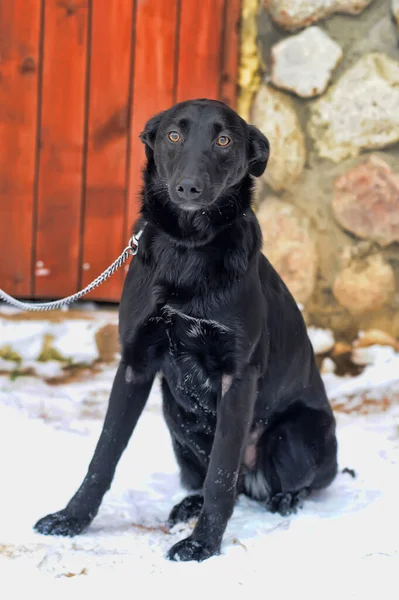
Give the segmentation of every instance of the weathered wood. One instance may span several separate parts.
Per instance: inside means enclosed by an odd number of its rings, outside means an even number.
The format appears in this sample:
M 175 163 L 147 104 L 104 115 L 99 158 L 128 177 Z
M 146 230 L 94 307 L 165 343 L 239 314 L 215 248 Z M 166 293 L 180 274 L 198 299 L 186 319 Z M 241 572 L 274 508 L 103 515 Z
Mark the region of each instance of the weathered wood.
M 20 297 L 59 297 L 72 293 L 95 277 L 112 262 L 126 244 L 138 212 L 144 149 L 138 137 L 149 117 L 179 101 L 199 97 L 218 98 L 235 106 L 239 37 L 238 26 L 241 0 L 48 0 L 0 0 L 0 239 L 7 252 L 0 253 L 0 286 Z M 118 301 L 124 276 L 121 272 L 91 294 L 91 299 Z
M 1 245 L 0 258 L 0 286 L 13 295 L 30 296 L 32 289 L 32 243 L 35 169 L 37 138 L 37 118 L 41 5 L 41 0 L 0 0 L 0 241 Z
M 178 75 L 177 86 L 177 101 L 198 98 L 219 99 L 220 76 L 222 63 L 222 41 L 224 0 L 184 0 L 181 5 L 179 36 Z
M 225 0 L 224 21 L 222 36 L 222 66 L 220 80 L 220 91 L 219 95 L 219 99 L 235 109 L 238 92 L 238 75 L 239 53 L 240 31 L 241 0 Z
M 40 153 L 38 191 L 38 204 L 35 283 L 34 289 L 36 297 L 57 297 L 72 293 L 77 290 L 79 278 L 80 238 L 82 202 L 82 185 L 87 57 L 87 38 L 89 14 L 89 0 L 71 1 L 45 0 L 45 24 L 41 110 Z
M 93 4 L 92 24 L 87 161 L 85 200 L 84 231 L 82 270 L 82 285 L 86 285 L 109 265 L 127 244 L 124 227 L 125 209 L 127 190 L 127 167 L 126 162 L 129 125 L 129 86 L 131 59 L 133 4 L 131 0 L 97 0 Z M 97 299 L 114 300 L 119 298 L 123 279 L 123 270 L 92 293 Z
M 177 39 L 177 0 L 153 0 L 149 2 L 138 2 L 135 27 L 134 74 L 131 132 L 130 155 L 129 198 L 127 211 L 126 230 L 125 236 L 128 237 L 132 225 L 137 216 L 138 206 L 138 196 L 141 185 L 141 170 L 144 159 L 144 148 L 138 137 L 148 119 L 158 112 L 171 106 L 175 100 L 175 59 Z

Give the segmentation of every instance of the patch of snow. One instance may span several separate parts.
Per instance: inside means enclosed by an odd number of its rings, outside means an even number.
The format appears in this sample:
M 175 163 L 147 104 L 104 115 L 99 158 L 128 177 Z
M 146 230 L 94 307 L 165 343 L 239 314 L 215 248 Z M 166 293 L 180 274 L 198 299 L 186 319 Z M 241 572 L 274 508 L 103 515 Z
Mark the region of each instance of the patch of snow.
M 5 372 L 10 373 L 16 370 L 16 364 L 14 361 L 6 360 L 0 357 L 0 372 Z
M 52 345 L 63 357 L 79 364 L 90 364 L 99 358 L 98 349 L 95 340 L 95 335 L 104 323 L 99 324 L 98 321 L 84 320 L 77 319 L 65 322 L 53 324 L 51 331 L 54 338 Z
M 37 594 L 84 593 L 88 585 L 91 595 L 102 594 L 105 585 L 129 586 L 133 593 L 145 589 L 147 595 L 180 597 L 190 589 L 190 597 L 234 593 L 259 595 L 267 577 L 267 593 L 284 598 L 306 589 L 306 598 L 319 598 L 323 588 L 323 598 L 396 598 L 399 563 L 398 478 L 399 445 L 395 415 L 390 413 L 371 417 L 338 415 L 339 466 L 354 468 L 358 477 L 340 473 L 330 488 L 313 495 L 298 514 L 287 518 L 267 513 L 261 504 L 240 497 L 224 537 L 221 555 L 202 563 L 169 563 L 164 556 L 169 547 L 190 533 L 193 524 L 177 525 L 169 533 L 164 526 L 171 507 L 184 496 L 168 432 L 161 415 L 160 382 L 155 383 L 150 399 L 127 450 L 122 458 L 112 487 L 105 497 L 98 516 L 85 534 L 72 539 L 44 537 L 32 532 L 32 526 L 39 517 L 63 507 L 81 482 L 98 438 L 115 368 L 110 366 L 88 380 L 53 387 L 33 377 L 17 378 L 14 382 L 0 376 L 0 478 L 2 485 L 0 500 L 0 571 L 3 587 L 12 580 L 14 591 L 31 581 Z M 97 408 L 88 419 L 85 407 Z
M 5 303 L 0 301 L 0 317 L 1 315 L 1 314 L 10 315 L 18 314 L 21 312 L 20 310 Z
M 42 348 L 44 335 L 47 333 L 49 324 L 45 321 L 10 321 L 6 319 L 0 319 L 0 348 L 8 346 L 21 357 L 22 361 L 29 360 L 35 360 L 40 354 Z
M 308 330 L 308 335 L 312 344 L 315 354 L 322 354 L 327 352 L 333 348 L 335 343 L 333 332 L 331 330 L 318 328 L 309 325 Z
M 336 369 L 336 365 L 332 359 L 328 357 L 327 357 L 323 359 L 321 366 L 321 374 L 323 375 L 329 373 L 334 373 Z
M 41 354 L 46 336 L 51 336 L 51 345 L 65 360 L 75 364 L 91 364 L 99 358 L 99 353 L 96 341 L 96 334 L 101 328 L 110 323 L 117 324 L 117 314 L 110 311 L 99 313 L 96 318 L 82 319 L 66 319 L 59 322 L 55 322 L 44 320 L 8 320 L 0 317 L 0 349 L 8 347 L 22 359 L 18 363 L 18 370 L 25 371 L 29 368 L 44 377 L 47 370 L 38 365 L 33 364 Z M 3 370 L 15 370 L 16 366 L 13 360 L 6 362 L 13 362 L 12 366 L 3 364 Z
M 34 533 L 31 527 L 39 517 L 63 507 L 79 485 L 84 476 L 100 432 L 116 365 L 109 365 L 76 381 L 51 386 L 43 380 L 57 373 L 58 363 L 40 363 L 40 377 L 0 377 L 0 479 L 2 486 L 0 497 L 0 577 L 3 589 L 10 583 L 16 597 L 25 592 L 27 584 L 41 597 L 58 598 L 75 593 L 101 595 L 109 584 L 111 593 L 125 585 L 134 594 L 181 597 L 189 592 L 191 598 L 232 594 L 259 595 L 259 590 L 283 598 L 305 594 L 307 598 L 326 598 L 397 599 L 399 565 L 398 477 L 399 447 L 399 410 L 394 405 L 389 412 L 367 416 L 338 414 L 339 466 L 355 469 L 357 478 L 340 473 L 328 489 L 313 495 L 298 514 L 285 518 L 267 513 L 261 504 L 240 496 L 224 537 L 221 555 L 202 563 L 168 563 L 164 554 L 174 543 L 190 534 L 193 524 L 177 525 L 168 533 L 165 523 L 170 510 L 184 496 L 168 432 L 163 420 L 159 381 L 155 382 L 149 401 L 127 450 L 122 458 L 112 487 L 105 497 L 97 518 L 83 535 L 70 539 L 45 537 Z M 327 357 L 323 362 L 323 377 L 330 400 L 346 398 L 349 406 L 363 393 L 377 397 L 399 394 L 399 355 L 386 345 L 354 349 L 355 355 L 366 367 L 358 377 L 339 377 L 334 372 L 335 364 Z M 61 354 L 76 357 L 75 350 L 82 351 L 80 358 L 93 351 L 89 341 L 84 344 L 80 321 L 70 320 L 67 325 L 55 324 Z M 310 328 L 310 335 L 316 352 L 325 353 L 334 343 L 332 333 Z M 12 333 L 17 340 L 26 340 L 25 320 L 13 323 L 22 334 Z M 0 360 L 0 371 L 9 362 L 15 370 L 15 362 Z M 23 366 L 35 366 L 27 356 Z M 96 323 L 105 321 L 100 313 Z
M 377 346 L 373 346 L 366 348 L 356 349 L 356 352 L 363 350 L 368 351 L 368 358 L 372 356 L 374 363 L 368 364 L 361 374 L 353 377 L 348 376 L 340 377 L 332 373 L 326 373 L 323 377 L 329 399 L 334 400 L 341 398 L 350 397 L 354 395 L 360 395 L 371 391 L 377 400 L 381 395 L 388 394 L 395 395 L 399 393 L 399 354 L 389 347 Z
M 52 379 L 57 378 L 62 376 L 64 372 L 62 363 L 54 360 L 44 362 L 32 361 L 26 361 L 24 364 L 24 368 L 28 371 L 30 371 L 38 377 L 45 379 Z
M 43 362 L 32 360 L 26 360 L 21 363 L 2 359 L 0 357 L 0 372 L 20 375 L 31 374 L 44 379 L 50 379 L 61 378 L 64 374 L 64 366 L 61 362 L 52 360 Z
M 371 365 L 382 365 L 388 362 L 394 361 L 397 354 L 393 348 L 389 346 L 373 345 L 372 346 L 356 347 L 352 350 L 351 356 L 353 363 L 360 366 Z

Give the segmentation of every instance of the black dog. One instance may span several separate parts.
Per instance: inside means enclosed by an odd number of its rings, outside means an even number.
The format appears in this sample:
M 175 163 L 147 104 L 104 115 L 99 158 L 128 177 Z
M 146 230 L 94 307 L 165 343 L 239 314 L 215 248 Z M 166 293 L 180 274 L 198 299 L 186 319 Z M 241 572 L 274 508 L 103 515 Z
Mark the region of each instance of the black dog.
M 76 535 L 86 528 L 96 515 L 105 492 L 109 489 L 118 462 L 146 403 L 155 375 L 161 372 L 164 413 L 185 487 L 195 491 L 171 511 L 170 524 L 198 517 L 192 536 L 174 545 L 167 556 L 172 559 L 201 561 L 217 553 L 238 492 L 263 502 L 266 509 L 286 515 L 296 509 L 309 492 L 329 485 L 337 473 L 335 421 L 317 368 L 302 316 L 286 286 L 261 252 L 261 232 L 251 205 L 253 179 L 265 171 L 270 147 L 264 135 L 218 101 L 198 100 L 181 103 L 149 120 L 141 137 L 146 150 L 141 217 L 135 231 L 143 230 L 137 255 L 132 261 L 123 292 L 120 309 L 120 331 L 122 359 L 115 378 L 103 430 L 83 484 L 63 511 L 42 518 L 34 528 L 43 534 Z

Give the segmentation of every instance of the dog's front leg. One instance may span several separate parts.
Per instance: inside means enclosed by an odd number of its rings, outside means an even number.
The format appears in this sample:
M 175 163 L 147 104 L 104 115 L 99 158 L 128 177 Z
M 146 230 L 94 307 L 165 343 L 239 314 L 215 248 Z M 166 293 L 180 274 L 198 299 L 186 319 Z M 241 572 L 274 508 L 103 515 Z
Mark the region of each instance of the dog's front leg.
M 233 511 L 237 490 L 237 483 L 244 446 L 251 424 L 256 394 L 257 378 L 256 369 L 248 367 L 241 378 L 234 379 L 229 389 L 221 396 L 217 411 L 217 422 L 216 431 L 210 458 L 210 462 L 203 489 L 204 499 L 203 507 L 192 535 L 174 545 L 168 553 L 168 558 L 173 560 L 188 561 L 192 560 L 201 561 L 219 553 L 222 539 L 228 521 Z
M 121 363 L 118 368 L 113 385 L 103 428 L 87 473 L 79 489 L 64 509 L 56 513 L 45 516 L 37 522 L 34 528 L 42 534 L 53 535 L 73 536 L 79 533 L 89 525 L 96 515 L 104 495 L 110 487 L 118 462 L 128 442 L 146 403 L 154 379 L 152 375 L 144 380 L 132 381 L 126 365 Z

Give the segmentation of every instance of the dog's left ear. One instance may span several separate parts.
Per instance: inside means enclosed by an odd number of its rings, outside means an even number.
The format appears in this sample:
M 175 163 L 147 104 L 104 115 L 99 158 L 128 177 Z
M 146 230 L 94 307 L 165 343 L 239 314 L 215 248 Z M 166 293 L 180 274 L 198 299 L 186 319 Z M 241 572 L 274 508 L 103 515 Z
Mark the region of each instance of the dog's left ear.
M 268 139 L 255 127 L 251 125 L 248 125 L 249 141 L 249 166 L 248 173 L 256 177 L 260 177 L 265 171 L 269 156 L 270 147 Z
M 154 145 L 157 131 L 162 118 L 165 112 L 161 112 L 155 116 L 150 119 L 146 124 L 144 129 L 139 136 L 141 140 L 145 145 L 145 150 L 147 159 L 150 160 L 153 156 Z

